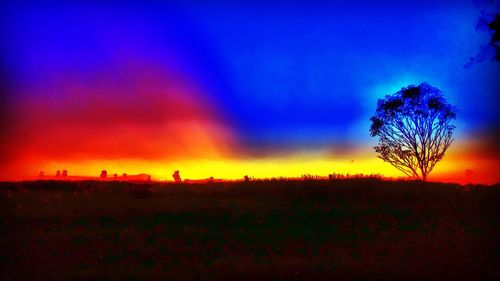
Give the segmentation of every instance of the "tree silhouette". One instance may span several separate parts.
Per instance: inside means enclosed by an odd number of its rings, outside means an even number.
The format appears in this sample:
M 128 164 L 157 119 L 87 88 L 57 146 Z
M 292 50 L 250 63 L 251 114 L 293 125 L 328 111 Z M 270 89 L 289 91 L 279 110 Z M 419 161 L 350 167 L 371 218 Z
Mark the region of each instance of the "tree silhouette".
M 177 170 L 172 174 L 172 178 L 173 177 L 175 182 L 178 183 L 182 182 L 181 181 L 181 179 L 180 174 L 178 170 Z
M 383 99 L 378 99 L 376 113 L 371 119 L 370 133 L 372 137 L 378 136 L 379 140 L 378 145 L 374 147 L 380 158 L 389 163 L 408 176 L 426 181 L 427 176 L 444 156 L 447 149 L 453 141 L 452 134 L 455 127 L 450 122 L 456 118 L 456 109 L 446 101 L 440 90 L 422 82 L 419 86 L 411 85 L 392 95 L 388 95 Z
M 470 58 L 468 62 L 464 65 L 465 69 L 477 63 L 490 59 L 498 61 L 500 60 L 500 14 L 486 11 L 482 9 L 481 15 L 476 25 L 476 30 L 486 31 L 486 32 L 490 33 L 490 40 L 485 44 L 481 45 L 479 51 L 475 56 Z

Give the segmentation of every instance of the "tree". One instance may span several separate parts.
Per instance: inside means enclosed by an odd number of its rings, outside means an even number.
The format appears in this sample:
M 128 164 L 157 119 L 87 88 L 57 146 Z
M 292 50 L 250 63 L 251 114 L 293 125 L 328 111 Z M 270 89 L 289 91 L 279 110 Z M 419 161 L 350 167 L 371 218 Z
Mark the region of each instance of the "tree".
M 411 85 L 392 95 L 388 95 L 383 99 L 378 99 L 376 113 L 371 119 L 370 133 L 372 137 L 378 137 L 379 141 L 377 146 L 374 146 L 375 151 L 379 154 L 379 158 L 389 163 L 408 176 L 426 181 L 428 175 L 439 161 L 444 157 L 446 151 L 453 141 L 452 134 L 455 128 L 450 122 L 456 118 L 456 108 L 449 104 L 440 90 L 422 82 L 419 86 Z
M 500 14 L 486 11 L 482 9 L 481 15 L 476 25 L 476 30 L 487 31 L 490 35 L 490 39 L 488 43 L 481 45 L 478 54 L 470 58 L 468 62 L 464 65 L 465 69 L 477 63 L 479 63 L 485 60 L 490 59 L 498 61 L 500 60 Z
M 181 179 L 180 174 L 178 170 L 174 171 L 173 175 L 172 175 L 174 179 L 174 180 L 176 183 L 180 183 L 181 181 Z

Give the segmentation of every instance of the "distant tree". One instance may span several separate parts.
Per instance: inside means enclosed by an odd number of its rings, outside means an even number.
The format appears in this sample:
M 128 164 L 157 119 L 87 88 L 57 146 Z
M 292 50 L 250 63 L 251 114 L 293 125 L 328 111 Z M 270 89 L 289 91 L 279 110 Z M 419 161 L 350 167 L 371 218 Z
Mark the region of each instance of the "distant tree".
M 100 176 L 100 178 L 104 178 L 103 179 L 107 177 L 107 171 L 106 170 L 102 170 Z
M 490 45 L 494 47 L 495 49 L 495 60 L 500 60 L 500 14 L 496 14 L 492 20 L 492 21 L 488 23 L 488 27 L 489 27 L 492 33 L 492 36 L 490 40 Z
M 67 170 L 63 169 L 61 175 L 63 177 L 67 177 L 68 173 Z
M 426 181 L 428 175 L 439 161 L 443 158 L 447 149 L 453 141 L 452 134 L 455 128 L 450 122 L 456 118 L 456 109 L 446 101 L 440 90 L 422 82 L 419 86 L 411 85 L 392 95 L 388 95 L 383 99 L 378 99 L 376 113 L 371 119 L 370 133 L 372 137 L 378 137 L 379 143 L 374 148 L 382 160 L 389 163 L 408 176 Z
M 476 30 L 487 31 L 490 35 L 490 40 L 485 44 L 481 44 L 479 51 L 475 56 L 471 57 L 464 67 L 467 68 L 477 63 L 482 62 L 486 60 L 491 60 L 500 61 L 500 14 L 486 11 L 482 9 L 481 15 L 476 25 Z
M 180 183 L 181 181 L 181 179 L 180 174 L 178 170 L 176 170 L 172 175 L 173 178 L 175 182 Z

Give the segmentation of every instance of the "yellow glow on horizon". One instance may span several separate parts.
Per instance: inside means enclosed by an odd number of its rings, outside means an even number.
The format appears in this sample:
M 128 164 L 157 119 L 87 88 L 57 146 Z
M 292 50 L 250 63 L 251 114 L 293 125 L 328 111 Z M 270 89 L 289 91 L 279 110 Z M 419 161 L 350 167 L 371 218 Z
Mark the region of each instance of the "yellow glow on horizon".
M 64 161 L 48 160 L 31 161 L 24 172 L 11 180 L 36 179 L 39 171 L 44 171 L 47 178 L 54 177 L 57 170 L 67 169 L 69 176 L 98 177 L 103 169 L 110 177 L 115 173 L 120 177 L 124 172 L 129 175 L 146 174 L 151 175 L 152 179 L 162 181 L 166 180 L 171 181 L 173 172 L 179 169 L 182 179 L 206 179 L 210 177 L 229 180 L 242 179 L 245 175 L 256 178 L 299 177 L 306 174 L 324 176 L 332 173 L 343 174 L 362 174 L 366 175 L 379 174 L 385 177 L 405 178 L 405 175 L 389 164 L 376 157 L 376 153 L 368 149 L 360 149 L 348 155 L 332 155 L 323 151 L 295 153 L 291 155 L 276 157 L 246 158 L 211 158 L 175 160 L 171 159 L 118 159 L 114 160 L 106 159 L 97 159 L 76 161 L 72 160 Z M 498 174 L 494 169 L 500 165 L 499 160 L 491 159 L 483 159 L 466 154 L 462 151 L 453 148 L 430 174 L 429 180 L 465 183 L 482 183 L 493 184 L 500 181 Z
M 67 169 L 70 176 L 98 176 L 102 170 L 107 170 L 108 176 L 116 173 L 121 176 L 124 172 L 130 175 L 144 173 L 151 175 L 154 180 L 172 180 L 172 172 L 179 169 L 182 179 L 205 179 L 211 177 L 222 179 L 240 179 L 246 175 L 257 178 L 288 177 L 298 177 L 306 174 L 326 176 L 331 173 L 350 174 L 380 174 L 390 177 L 397 177 L 402 176 L 396 169 L 376 158 L 345 160 L 318 159 L 307 157 L 283 157 L 280 158 L 212 160 L 208 159 L 177 161 L 172 162 L 135 160 L 125 159 L 117 161 L 104 160 L 100 161 L 90 161 L 78 163 L 70 163 L 56 162 L 47 164 L 43 169 L 46 176 L 53 176 L 56 170 Z

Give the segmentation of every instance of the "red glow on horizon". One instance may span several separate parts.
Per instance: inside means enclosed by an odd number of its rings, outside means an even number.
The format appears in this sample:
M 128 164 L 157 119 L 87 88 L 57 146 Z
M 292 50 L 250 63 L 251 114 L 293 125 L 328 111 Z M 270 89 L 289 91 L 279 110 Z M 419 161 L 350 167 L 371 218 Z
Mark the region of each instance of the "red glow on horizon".
M 234 142 L 234 136 L 228 130 L 223 117 L 219 115 L 216 105 L 207 100 L 206 95 L 188 80 L 176 74 L 153 67 L 146 68 L 134 66 L 128 69 L 130 79 L 126 83 L 99 76 L 93 81 L 80 82 L 74 81 L 69 77 L 61 77 L 56 88 L 47 87 L 46 91 L 54 91 L 30 96 L 26 99 L 16 101 L 10 106 L 14 114 L 7 129 L 10 138 L 4 141 L 3 146 L 5 167 L 0 178 L 23 178 L 33 173 L 33 169 L 41 169 L 43 164 L 49 162 L 75 162 L 96 161 L 96 159 L 114 159 L 118 162 L 128 159 L 160 159 L 166 161 L 204 157 L 212 158 L 227 157 Z

